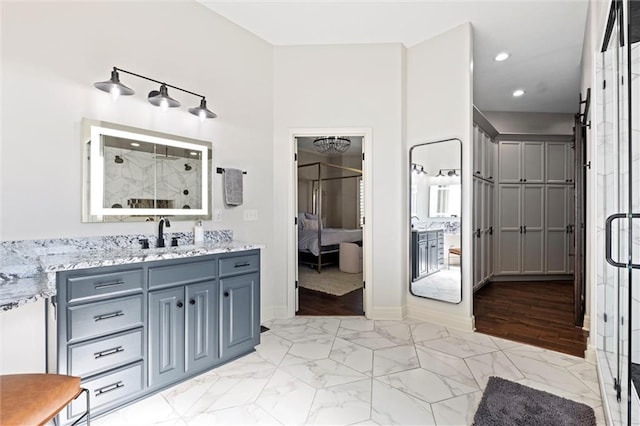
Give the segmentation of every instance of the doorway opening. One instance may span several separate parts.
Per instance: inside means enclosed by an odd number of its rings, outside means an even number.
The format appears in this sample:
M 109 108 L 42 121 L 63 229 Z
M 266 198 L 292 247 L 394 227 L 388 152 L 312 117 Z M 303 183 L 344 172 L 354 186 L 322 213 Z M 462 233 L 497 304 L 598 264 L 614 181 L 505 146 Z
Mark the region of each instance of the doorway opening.
M 295 137 L 296 161 L 295 195 L 297 235 L 295 262 L 296 273 L 297 315 L 364 315 L 364 240 L 363 233 L 365 221 L 365 189 L 363 171 L 363 136 L 349 136 L 319 134 Z

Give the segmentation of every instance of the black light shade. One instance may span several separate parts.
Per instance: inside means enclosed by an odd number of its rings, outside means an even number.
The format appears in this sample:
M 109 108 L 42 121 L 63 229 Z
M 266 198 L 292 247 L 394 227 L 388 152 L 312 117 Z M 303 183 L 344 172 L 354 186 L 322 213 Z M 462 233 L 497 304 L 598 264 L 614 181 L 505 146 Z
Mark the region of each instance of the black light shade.
M 188 111 L 193 114 L 203 119 L 206 118 L 216 118 L 217 116 L 214 112 L 210 111 L 206 106 L 206 102 L 205 98 L 202 98 L 199 107 L 197 107 L 189 108 Z
M 108 93 L 113 93 L 114 88 L 118 90 L 120 95 L 132 95 L 135 93 L 134 90 L 124 85 L 119 81 L 119 77 L 118 72 L 114 69 L 111 73 L 111 79 L 107 81 L 94 83 L 94 87 L 100 90 L 104 91 Z
M 159 91 L 151 91 L 148 96 L 148 100 L 152 105 L 162 107 L 164 103 L 164 105 L 171 108 L 178 107 L 182 104 L 180 102 L 172 98 L 168 94 L 168 89 L 166 85 L 162 84 Z

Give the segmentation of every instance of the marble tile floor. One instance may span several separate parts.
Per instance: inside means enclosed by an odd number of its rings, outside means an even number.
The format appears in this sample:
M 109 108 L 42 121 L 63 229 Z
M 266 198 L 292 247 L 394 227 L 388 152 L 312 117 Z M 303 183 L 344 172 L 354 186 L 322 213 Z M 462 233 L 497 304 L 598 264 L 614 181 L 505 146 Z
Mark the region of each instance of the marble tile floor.
M 292 319 L 271 321 L 264 324 L 271 329 L 260 336 L 262 340 L 255 352 L 94 421 L 94 426 L 123 425 L 161 425 L 166 426 L 248 424 L 292 425 L 311 424 L 334 425 L 470 425 L 489 376 L 494 375 L 590 405 L 595 409 L 598 425 L 605 424 L 595 366 L 583 359 L 477 333 L 465 332 L 411 319 L 400 321 L 374 321 L 359 317 L 297 317 Z

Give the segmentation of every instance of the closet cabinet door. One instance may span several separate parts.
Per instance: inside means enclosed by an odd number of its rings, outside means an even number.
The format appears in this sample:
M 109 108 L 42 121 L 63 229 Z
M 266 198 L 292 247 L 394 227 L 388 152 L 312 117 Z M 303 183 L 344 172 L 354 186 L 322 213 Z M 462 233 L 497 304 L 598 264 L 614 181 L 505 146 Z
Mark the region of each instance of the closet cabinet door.
M 566 183 L 568 179 L 568 174 L 567 167 L 568 163 L 567 158 L 567 143 L 555 142 L 547 142 L 545 149 L 545 176 L 546 174 L 545 182 L 553 184 Z
M 483 260 L 482 253 L 482 219 L 483 205 L 484 201 L 482 196 L 483 192 L 483 182 L 479 179 L 473 179 L 474 191 L 474 216 L 473 220 L 474 224 L 473 233 L 473 283 L 475 288 L 480 285 L 482 281 L 482 268 L 481 268 Z
M 566 149 L 567 153 L 566 158 L 566 166 L 567 182 L 573 184 L 575 180 L 574 177 L 575 165 L 574 161 L 575 161 L 575 144 L 567 144 Z
M 516 142 L 500 141 L 499 146 L 499 183 L 520 183 L 522 178 L 521 175 L 521 142 Z
M 565 185 L 547 185 L 545 197 L 546 215 L 547 222 L 545 236 L 546 272 L 552 274 L 564 274 L 567 270 L 567 214 L 568 187 Z
M 483 151 L 482 146 L 483 133 L 477 125 L 474 125 L 473 138 L 473 170 L 474 176 L 481 176 L 482 174 Z
M 501 274 L 515 274 L 520 273 L 521 245 L 521 234 L 520 222 L 521 212 L 521 193 L 522 185 L 500 185 L 498 197 L 499 205 L 499 228 L 498 241 L 497 272 Z
M 566 242 L 566 253 L 567 261 L 566 273 L 570 274 L 574 274 L 575 248 L 575 237 L 576 233 L 575 224 L 575 188 L 572 186 L 568 186 L 566 190 L 567 200 L 566 204 L 567 206 L 567 217 L 566 221 L 567 225 Z
M 522 192 L 522 273 L 531 273 L 540 274 L 544 273 L 544 247 L 543 243 L 544 239 L 544 185 L 522 185 Z
M 484 169 L 484 177 L 492 182 L 494 179 L 494 165 L 495 145 L 489 136 L 485 134 L 484 143 L 485 148 L 484 151 L 484 163 L 483 161 Z
M 522 175 L 523 183 L 544 183 L 544 150 L 545 146 L 544 142 L 522 142 Z

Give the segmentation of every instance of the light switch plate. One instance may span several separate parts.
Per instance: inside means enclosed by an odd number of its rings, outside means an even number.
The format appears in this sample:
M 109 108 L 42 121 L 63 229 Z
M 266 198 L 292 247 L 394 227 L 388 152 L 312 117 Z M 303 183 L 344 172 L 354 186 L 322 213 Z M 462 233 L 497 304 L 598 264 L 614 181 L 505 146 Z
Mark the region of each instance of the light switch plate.
M 214 222 L 222 222 L 222 210 L 218 209 L 214 210 Z
M 254 209 L 245 209 L 244 212 L 244 221 L 257 221 L 258 219 L 258 211 Z

